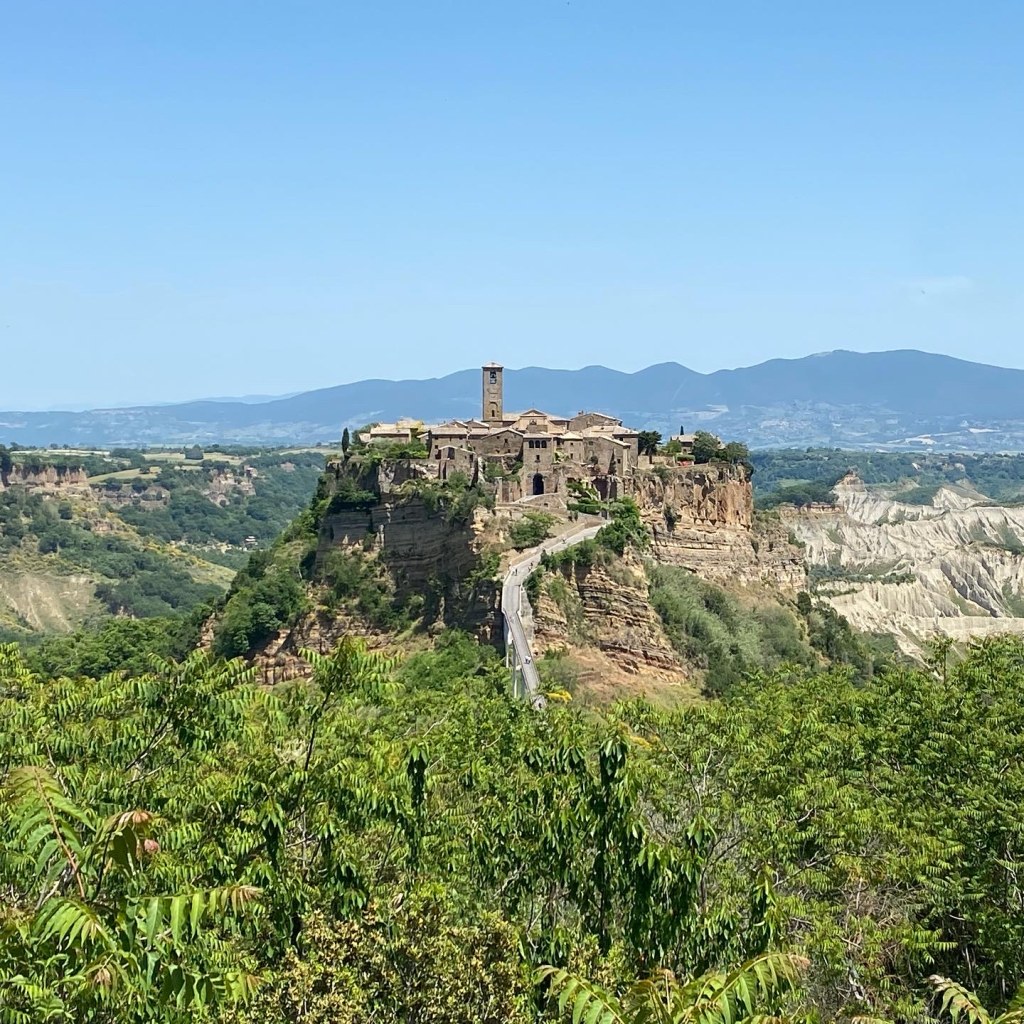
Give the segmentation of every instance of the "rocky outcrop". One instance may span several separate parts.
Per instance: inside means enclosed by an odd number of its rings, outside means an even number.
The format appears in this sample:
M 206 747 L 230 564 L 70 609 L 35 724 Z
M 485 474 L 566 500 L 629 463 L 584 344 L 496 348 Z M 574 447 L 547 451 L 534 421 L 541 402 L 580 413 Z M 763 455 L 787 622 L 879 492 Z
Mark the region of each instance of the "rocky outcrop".
M 211 470 L 202 492 L 207 499 L 220 506 L 228 505 L 234 495 L 252 496 L 256 493 L 254 481 L 258 474 L 256 468 L 244 465 L 240 470 L 219 467 Z
M 325 654 L 333 650 L 340 640 L 347 635 L 356 635 L 372 649 L 390 647 L 395 641 L 394 633 L 374 628 L 362 618 L 343 611 L 319 609 L 301 618 L 295 625 L 282 630 L 255 654 L 253 662 L 257 669 L 259 680 L 267 686 L 309 674 L 309 665 L 298 653 L 303 650 L 310 650 Z M 204 645 L 212 645 L 213 637 L 211 630 L 203 640 Z
M 436 498 L 403 486 L 421 479 L 407 462 L 377 468 L 375 476 L 356 478 L 350 498 L 339 500 L 345 470 L 336 468 L 327 485 L 334 492 L 320 527 L 316 560 L 321 570 L 331 549 L 357 546 L 382 561 L 394 583 L 396 597 L 401 601 L 417 595 L 423 598 L 427 618 L 476 631 L 481 637 L 492 641 L 502 634 L 497 622 L 500 589 L 497 581 L 479 572 L 484 551 L 487 511 L 476 507 L 462 513 Z M 377 492 L 364 489 L 370 484 Z
M 429 507 L 423 498 L 414 495 L 404 499 L 385 500 L 367 509 L 345 509 L 326 515 L 320 531 L 318 554 L 320 558 L 333 546 L 357 544 L 368 550 L 375 550 L 391 571 L 400 592 L 420 592 L 439 576 L 460 579 L 470 575 L 479 557 L 475 517 L 463 522 L 449 522 L 439 510 Z
M 744 467 L 714 464 L 698 466 L 656 466 L 631 480 L 629 489 L 652 539 L 643 555 L 628 552 L 622 560 L 607 555 L 545 572 L 530 623 L 535 654 L 568 648 L 576 655 L 595 652 L 620 675 L 655 680 L 672 687 L 693 684 L 690 671 L 673 648 L 650 601 L 646 559 L 680 566 L 716 583 L 765 586 L 793 593 L 807 584 L 800 550 L 792 545 L 782 524 L 755 521 L 750 479 Z M 418 460 L 401 460 L 373 466 L 341 461 L 330 464 L 320 495 L 327 502 L 320 528 L 315 562 L 321 576 L 334 551 L 359 549 L 385 566 L 399 601 L 423 597 L 425 620 L 473 629 L 482 638 L 500 644 L 498 617 L 499 588 L 484 557 L 500 548 L 517 509 L 535 506 L 539 498 L 494 513 L 478 506 L 469 514 L 457 512 L 440 481 L 430 478 Z M 270 655 L 271 663 L 286 664 L 298 647 L 328 643 L 352 628 L 367 636 L 373 632 L 339 615 L 303 621 Z
M 712 582 L 764 585 L 792 593 L 807 585 L 801 551 L 788 540 L 788 531 L 775 524 L 755 520 L 751 483 L 745 467 L 714 463 L 696 466 L 660 467 L 639 477 L 635 497 L 652 535 L 651 553 L 657 561 L 685 568 Z
M 88 477 L 86 470 L 80 466 L 58 464 L 28 465 L 16 463 L 7 474 L 0 478 L 0 491 L 12 486 L 21 486 L 38 491 L 53 493 L 86 485 Z
M 835 508 L 787 509 L 782 520 L 803 543 L 807 564 L 818 581 L 817 590 L 858 629 L 893 633 L 907 652 L 918 652 L 926 639 L 939 631 L 957 638 L 1010 630 L 1024 633 L 1024 509 L 983 504 L 966 488 L 942 488 L 929 505 L 911 505 L 868 488 L 852 475 L 836 486 L 837 502 Z
M 164 507 L 169 503 L 170 492 L 167 488 L 154 484 L 144 486 L 138 482 L 131 484 L 119 484 L 115 481 L 108 481 L 101 485 L 97 485 L 96 489 L 106 503 L 118 507 L 132 505 L 147 509 Z
M 581 565 L 572 564 L 542 575 L 533 613 L 533 647 L 536 654 L 571 647 L 594 647 L 612 656 L 621 669 L 635 674 L 653 671 L 673 676 L 686 677 L 685 668 L 664 633 L 661 622 L 648 601 L 649 583 L 642 560 L 628 552 L 624 559 L 608 564 Z
M 42 571 L 38 572 L 6 572 L 0 575 L 0 625 L 20 626 L 34 632 L 68 632 L 80 626 L 91 615 L 96 615 L 99 606 L 94 597 L 95 581 L 80 573 L 61 574 Z

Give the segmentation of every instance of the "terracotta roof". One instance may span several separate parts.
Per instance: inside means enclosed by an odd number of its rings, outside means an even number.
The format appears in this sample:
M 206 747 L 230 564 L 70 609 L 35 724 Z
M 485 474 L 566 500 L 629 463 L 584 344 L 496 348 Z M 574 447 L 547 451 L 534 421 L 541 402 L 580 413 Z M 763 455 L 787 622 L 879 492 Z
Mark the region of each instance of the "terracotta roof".
M 511 426 L 503 426 L 480 431 L 472 431 L 469 436 L 476 437 L 482 437 L 495 436 L 501 434 L 511 433 L 519 437 L 523 436 L 522 431 L 517 430 Z

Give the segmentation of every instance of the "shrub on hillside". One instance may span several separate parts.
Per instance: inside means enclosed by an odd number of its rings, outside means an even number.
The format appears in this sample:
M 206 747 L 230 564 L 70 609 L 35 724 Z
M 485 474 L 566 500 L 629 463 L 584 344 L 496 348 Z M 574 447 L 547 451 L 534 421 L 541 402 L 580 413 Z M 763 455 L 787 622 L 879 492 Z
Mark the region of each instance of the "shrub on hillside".
M 705 686 L 712 693 L 725 692 L 752 672 L 773 669 L 783 663 L 814 665 L 818 660 L 805 639 L 798 620 L 789 609 L 775 603 L 757 607 L 745 607 L 721 589 L 680 568 L 669 566 L 657 566 L 651 570 L 650 599 L 674 648 L 689 663 L 705 671 Z
M 509 532 L 509 537 L 513 547 L 519 550 L 536 546 L 550 536 L 550 529 L 555 521 L 555 517 L 545 512 L 531 511 L 526 513 L 521 519 L 511 525 Z

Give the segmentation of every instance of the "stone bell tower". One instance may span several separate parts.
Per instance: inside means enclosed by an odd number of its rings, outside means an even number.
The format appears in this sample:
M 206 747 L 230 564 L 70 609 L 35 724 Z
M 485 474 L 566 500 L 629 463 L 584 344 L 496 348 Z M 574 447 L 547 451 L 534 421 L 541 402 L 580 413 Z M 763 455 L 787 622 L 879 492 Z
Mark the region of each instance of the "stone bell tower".
M 496 363 L 490 363 L 482 366 L 482 420 L 492 426 L 500 426 L 503 419 L 503 367 Z

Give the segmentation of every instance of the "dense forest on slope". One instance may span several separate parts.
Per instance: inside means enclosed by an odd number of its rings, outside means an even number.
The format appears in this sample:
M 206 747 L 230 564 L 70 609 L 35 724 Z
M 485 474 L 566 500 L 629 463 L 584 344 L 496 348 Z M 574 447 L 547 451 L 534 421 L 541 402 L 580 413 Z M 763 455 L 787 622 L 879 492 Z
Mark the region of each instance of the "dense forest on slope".
M 1008 637 L 976 645 L 955 665 L 939 650 L 929 669 L 889 671 L 864 683 L 796 667 L 753 676 L 716 701 L 668 712 L 637 701 L 596 711 L 553 700 L 539 713 L 507 696 L 505 672 L 494 652 L 453 631 L 428 650 L 395 663 L 348 640 L 329 656 L 309 655 L 313 676 L 270 690 L 253 685 L 251 669 L 197 652 L 179 664 L 157 659 L 145 673 L 99 679 L 44 677 L 29 673 L 12 647 L 0 648 L 0 1001 L 8 1020 L 305 1022 L 565 1020 L 534 971 L 548 963 L 602 985 L 607 998 L 663 968 L 682 979 L 789 951 L 800 969 L 797 989 L 748 981 L 727 1012 L 663 1019 L 729 1022 L 759 1011 L 788 1019 L 921 1018 L 931 1002 L 927 975 L 957 977 L 995 1012 L 1008 1005 L 1024 972 L 1024 909 L 1021 886 L 1024 714 L 1019 698 L 1024 642 Z

